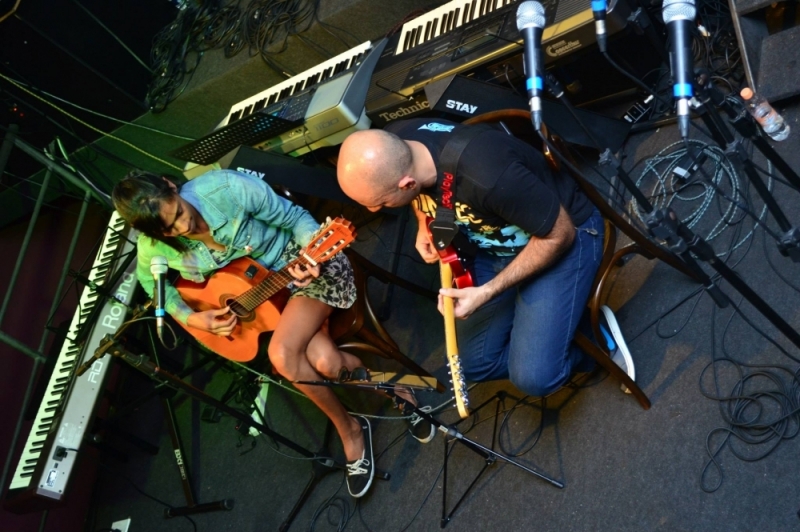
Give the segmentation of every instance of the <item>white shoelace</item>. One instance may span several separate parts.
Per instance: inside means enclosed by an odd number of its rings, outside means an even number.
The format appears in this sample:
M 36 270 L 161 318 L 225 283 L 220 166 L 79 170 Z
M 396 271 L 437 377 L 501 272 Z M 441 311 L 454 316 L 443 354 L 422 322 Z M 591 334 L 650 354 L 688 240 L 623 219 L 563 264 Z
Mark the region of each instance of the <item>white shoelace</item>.
M 415 412 L 410 416 L 410 424 L 415 427 L 421 420 L 425 419 Z M 421 407 L 418 409 L 423 412 L 428 413 L 432 410 L 432 407 L 428 405 Z
M 364 458 L 362 458 L 351 464 L 347 464 L 348 476 L 361 475 L 366 474 L 370 471 L 362 466 L 370 466 L 370 461 Z

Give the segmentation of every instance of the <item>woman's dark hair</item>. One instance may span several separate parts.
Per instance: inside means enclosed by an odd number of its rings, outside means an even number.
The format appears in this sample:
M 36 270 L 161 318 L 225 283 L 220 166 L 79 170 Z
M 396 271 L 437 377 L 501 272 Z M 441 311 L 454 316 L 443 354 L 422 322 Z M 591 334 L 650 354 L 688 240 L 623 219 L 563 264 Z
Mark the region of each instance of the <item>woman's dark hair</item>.
M 160 241 L 181 252 L 187 251 L 188 247 L 175 237 L 164 237 L 166 229 L 160 216 L 160 210 L 163 203 L 171 201 L 178 195 L 165 179 L 170 179 L 170 177 L 142 171 L 133 171 L 116 184 L 112 192 L 112 201 L 119 215 L 132 227 L 152 239 Z

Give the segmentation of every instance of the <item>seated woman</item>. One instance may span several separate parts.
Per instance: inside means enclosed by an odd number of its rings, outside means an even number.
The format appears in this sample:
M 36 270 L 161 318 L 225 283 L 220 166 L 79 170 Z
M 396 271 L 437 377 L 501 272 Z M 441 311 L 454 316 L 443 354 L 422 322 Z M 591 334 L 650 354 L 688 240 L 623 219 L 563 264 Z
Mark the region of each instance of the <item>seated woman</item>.
M 190 281 L 202 282 L 216 270 L 246 255 L 272 270 L 285 267 L 311 239 L 319 225 L 306 210 L 279 196 L 264 181 L 235 171 L 221 170 L 208 172 L 180 187 L 166 177 L 145 172 L 132 172 L 114 187 L 112 200 L 121 217 L 140 232 L 137 247 L 137 277 L 147 293 L 152 293 L 154 282 L 150 272 L 150 262 L 153 256 L 165 256 L 169 266 Z M 344 367 L 350 372 L 363 365 L 357 357 L 339 350 L 323 326 L 334 308 L 350 308 L 356 297 L 352 268 L 344 253 L 329 261 L 304 270 L 299 265 L 288 270 L 294 278 L 291 297 L 281 315 L 268 347 L 269 358 L 275 370 L 291 381 L 312 381 L 336 377 Z M 370 424 L 366 417 L 350 415 L 329 387 L 297 384 L 297 388 L 312 400 L 333 423 L 341 439 L 347 462 L 349 491 L 353 497 L 362 497 L 370 487 L 374 474 Z M 173 318 L 190 327 L 224 336 L 233 333 L 238 318 L 226 308 L 195 312 L 183 301 L 175 287 L 167 283 L 165 294 L 165 309 Z M 412 421 L 412 434 L 421 442 L 431 441 L 435 427 L 418 418 Z

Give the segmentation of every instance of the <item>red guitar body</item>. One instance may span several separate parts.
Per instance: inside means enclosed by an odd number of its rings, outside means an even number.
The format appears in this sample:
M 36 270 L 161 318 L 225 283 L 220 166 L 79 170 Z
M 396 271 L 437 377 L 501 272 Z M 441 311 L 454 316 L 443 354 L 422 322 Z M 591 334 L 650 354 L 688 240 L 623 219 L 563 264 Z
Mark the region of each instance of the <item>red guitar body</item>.
M 288 301 L 290 293 L 288 289 L 283 288 L 253 310 L 239 316 L 236 327 L 230 336 L 220 336 L 212 333 L 181 325 L 200 342 L 214 352 L 228 359 L 240 362 L 246 362 L 255 358 L 259 345 L 259 337 L 261 333 L 275 330 L 282 311 Z M 195 312 L 222 308 L 228 305 L 231 300 L 262 282 L 273 273 L 250 258 L 243 257 L 218 270 L 203 283 L 196 283 L 181 278 L 174 284 L 183 299 Z
M 456 288 L 460 289 L 474 286 L 474 282 L 471 274 L 467 268 L 464 259 L 459 256 L 459 251 L 455 245 L 452 243 L 443 250 L 437 250 L 441 262 L 451 268 L 453 279 L 453 283 Z M 426 228 L 428 228 L 428 235 L 433 242 L 431 231 L 429 227 L 434 218 L 427 217 L 426 222 Z

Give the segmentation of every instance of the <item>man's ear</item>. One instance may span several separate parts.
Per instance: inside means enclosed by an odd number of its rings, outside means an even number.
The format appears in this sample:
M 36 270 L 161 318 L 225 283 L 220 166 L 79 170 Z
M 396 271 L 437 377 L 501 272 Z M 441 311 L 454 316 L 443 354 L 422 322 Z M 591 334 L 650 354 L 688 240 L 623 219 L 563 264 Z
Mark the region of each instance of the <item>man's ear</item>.
M 409 175 L 404 175 L 401 179 L 398 184 L 398 189 L 406 191 L 415 189 L 417 183 L 415 179 Z

